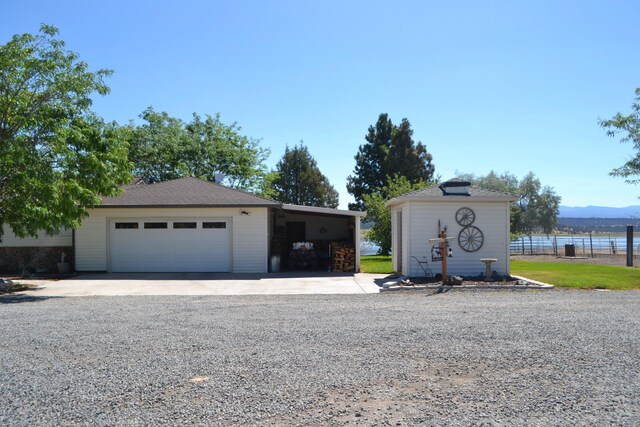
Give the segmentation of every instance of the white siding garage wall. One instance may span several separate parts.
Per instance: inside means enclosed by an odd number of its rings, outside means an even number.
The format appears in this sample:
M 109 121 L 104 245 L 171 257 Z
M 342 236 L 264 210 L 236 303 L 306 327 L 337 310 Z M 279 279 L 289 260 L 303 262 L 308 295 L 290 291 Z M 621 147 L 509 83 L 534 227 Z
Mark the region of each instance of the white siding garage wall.
M 72 246 L 72 231 L 65 229 L 61 230 L 57 233 L 50 235 L 43 231 L 39 232 L 37 237 L 32 237 L 20 238 L 15 235 L 8 224 L 3 224 L 4 234 L 0 234 L 0 247 L 63 247 Z
M 266 273 L 268 269 L 268 221 L 267 208 L 256 208 L 254 209 L 244 209 L 251 212 L 251 215 L 237 215 L 233 217 L 233 229 L 232 233 L 233 244 L 232 261 L 234 273 Z
M 110 254 L 109 229 L 111 221 L 115 219 L 128 219 L 140 221 L 169 221 L 192 218 L 201 221 L 226 221 L 231 237 L 230 247 L 231 265 L 231 272 L 256 272 L 261 273 L 267 271 L 267 208 L 110 208 L 100 208 L 90 210 L 89 217 L 84 220 L 81 226 L 76 232 L 76 271 L 110 271 Z M 242 215 L 241 211 L 249 212 L 251 215 Z
M 83 220 L 81 226 L 76 230 L 75 241 L 75 265 L 76 271 L 107 271 L 107 247 L 108 225 L 105 217 L 94 209 L 89 211 L 89 216 Z
M 408 266 L 402 272 L 412 276 L 419 276 L 424 275 L 413 256 L 419 259 L 427 258 L 430 267 L 434 274 L 441 273 L 441 262 L 431 262 L 431 248 L 433 244 L 428 241 L 438 236 L 438 218 L 442 227 L 447 226 L 447 235 L 455 238 L 450 242 L 450 246 L 453 250 L 453 257 L 447 259 L 448 271 L 452 274 L 467 276 L 476 276 L 484 271 L 484 264 L 478 261 L 482 258 L 498 258 L 491 268 L 501 274 L 509 274 L 509 228 L 509 204 L 502 202 L 482 202 L 474 201 L 466 204 L 458 200 L 454 202 L 440 201 L 436 202 L 418 201 L 412 201 L 403 205 L 403 210 L 408 210 L 411 223 L 411 233 L 406 235 L 409 240 L 409 251 L 402 251 L 409 256 L 403 259 L 403 264 Z M 458 235 L 463 227 L 456 222 L 455 215 L 457 210 L 463 206 L 468 206 L 474 211 L 476 216 L 473 225 L 477 227 L 482 231 L 484 238 L 483 246 L 477 252 L 465 252 L 458 243 Z

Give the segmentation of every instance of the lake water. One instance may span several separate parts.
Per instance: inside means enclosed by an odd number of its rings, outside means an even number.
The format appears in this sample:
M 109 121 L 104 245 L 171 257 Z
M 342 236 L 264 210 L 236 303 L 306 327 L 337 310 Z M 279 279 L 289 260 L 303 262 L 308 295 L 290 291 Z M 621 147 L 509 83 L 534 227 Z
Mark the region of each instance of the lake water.
M 377 254 L 379 250 L 379 246 L 371 242 L 365 240 L 361 240 L 360 248 L 361 256 L 366 255 L 377 255 Z

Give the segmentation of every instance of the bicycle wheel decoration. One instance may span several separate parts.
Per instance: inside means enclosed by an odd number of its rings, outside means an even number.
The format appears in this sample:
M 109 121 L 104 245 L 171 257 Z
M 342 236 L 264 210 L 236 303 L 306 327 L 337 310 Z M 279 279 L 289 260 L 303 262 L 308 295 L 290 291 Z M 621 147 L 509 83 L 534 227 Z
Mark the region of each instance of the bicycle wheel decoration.
M 460 246 L 464 251 L 469 252 L 474 252 L 478 250 L 482 247 L 484 241 L 484 237 L 482 231 L 478 228 L 474 226 L 467 226 L 461 230 L 458 236 L 458 242 Z
M 464 227 L 469 226 L 475 221 L 475 214 L 473 210 L 467 207 L 463 207 L 458 209 L 455 215 L 456 222 L 460 225 Z

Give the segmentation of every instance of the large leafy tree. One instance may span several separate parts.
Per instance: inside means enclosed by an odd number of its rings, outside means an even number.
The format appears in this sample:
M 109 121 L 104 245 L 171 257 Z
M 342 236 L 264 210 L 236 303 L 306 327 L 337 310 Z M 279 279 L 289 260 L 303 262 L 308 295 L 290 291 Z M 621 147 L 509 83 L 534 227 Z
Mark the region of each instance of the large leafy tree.
M 275 199 L 281 202 L 301 205 L 334 208 L 339 204 L 339 194 L 330 183 L 326 176 L 322 174 L 315 160 L 301 141 L 300 144 L 292 148 L 286 147 L 284 155 L 279 161 L 276 166 L 277 177 L 273 180 L 273 187 L 275 191 Z
M 42 25 L 39 34 L 14 35 L 6 44 L 0 46 L 0 226 L 7 223 L 19 237 L 35 236 L 40 229 L 51 231 L 63 227 L 78 227 L 88 208 L 100 203 L 100 195 L 112 196 L 118 194 L 119 187 L 130 179 L 126 140 L 126 130 L 114 124 L 108 124 L 91 112 L 92 94 L 106 95 L 110 90 L 103 80 L 112 73 L 108 70 L 90 71 L 88 66 L 77 54 L 66 49 L 64 41 L 57 38 L 58 31 L 54 26 Z
M 535 232 L 551 233 L 557 224 L 557 219 L 561 197 L 557 195 L 551 186 L 543 186 L 534 173 L 530 172 L 520 180 L 514 175 L 508 172 L 499 175 L 492 171 L 486 175 L 480 177 L 473 174 L 458 174 L 459 178 L 469 181 L 472 185 L 486 189 L 510 193 L 518 197 L 518 201 L 511 205 L 511 232 L 513 237 L 524 234 L 529 236 Z
M 377 193 L 379 189 L 385 187 L 388 183 L 389 177 L 402 176 L 410 183 L 428 182 L 432 180 L 434 172 L 434 167 L 431 154 L 427 151 L 425 144 L 413 141 L 413 132 L 410 123 L 407 119 L 403 119 L 399 125 L 394 125 L 387 114 L 380 114 L 376 126 L 370 126 L 365 137 L 366 143 L 360 146 L 355 158 L 356 164 L 353 175 L 348 177 L 347 191 L 354 196 L 355 203 L 349 205 L 351 209 L 363 209 L 364 195 Z
M 194 113 L 191 121 L 187 122 L 171 117 L 165 112 L 157 112 L 150 107 L 139 116 L 145 121 L 142 125 L 133 127 L 130 145 L 130 158 L 134 165 L 134 172 L 150 182 L 158 182 L 186 176 L 194 176 L 214 182 L 216 178 L 223 177 L 222 182 L 228 186 L 250 191 L 260 191 L 261 185 L 266 175 L 265 161 L 270 151 L 261 147 L 258 141 L 241 134 L 241 128 L 236 124 L 227 125 L 222 122 L 219 115 L 202 117 Z
M 428 184 L 425 182 L 411 183 L 406 177 L 397 175 L 389 178 L 387 184 L 374 193 L 364 195 L 363 199 L 367 214 L 366 220 L 372 224 L 367 235 L 368 240 L 378 245 L 380 254 L 387 255 L 390 253 L 392 240 L 390 209 L 386 207 L 385 203 L 390 199 L 421 188 Z
M 610 176 L 623 177 L 627 183 L 634 184 L 638 184 L 640 180 L 637 176 L 640 176 L 640 88 L 636 88 L 635 93 L 635 100 L 632 104 L 632 112 L 627 115 L 617 113 L 612 119 L 599 121 L 600 126 L 606 129 L 606 134 L 611 137 L 620 136 L 620 142 L 625 143 L 631 142 L 636 151 L 635 155 L 623 165 L 610 172 Z
M 183 121 L 171 117 L 165 112 L 157 113 L 150 107 L 139 116 L 146 122 L 138 127 L 132 127 L 132 137 L 130 142 L 129 157 L 134 166 L 134 174 L 151 183 L 159 182 L 177 178 L 187 175 L 189 171 L 183 153 L 188 147 L 187 135 Z

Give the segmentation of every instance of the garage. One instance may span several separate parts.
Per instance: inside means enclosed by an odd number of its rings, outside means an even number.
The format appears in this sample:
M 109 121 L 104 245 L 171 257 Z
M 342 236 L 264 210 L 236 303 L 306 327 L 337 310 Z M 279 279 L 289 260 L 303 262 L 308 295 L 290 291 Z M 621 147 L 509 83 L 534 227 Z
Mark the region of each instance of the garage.
M 147 218 L 149 219 L 118 219 L 110 221 L 110 263 L 112 272 L 231 272 L 231 255 L 230 220 L 217 218 L 200 219 L 186 218 L 164 219 Z
M 193 272 L 265 273 L 269 271 L 269 260 L 280 256 L 282 262 L 291 252 L 293 243 L 313 244 L 317 269 L 328 270 L 329 244 L 333 248 L 336 243 L 353 248 L 355 263 L 349 267 L 358 272 L 360 219 L 366 213 L 306 206 L 288 205 L 242 191 L 192 177 L 178 179 L 149 184 L 138 180 L 125 187 L 120 195 L 113 197 L 103 197 L 101 204 L 88 210 L 88 215 L 72 234 L 74 271 L 85 272 L 156 273 Z M 307 262 L 308 258 L 297 256 L 298 263 Z

